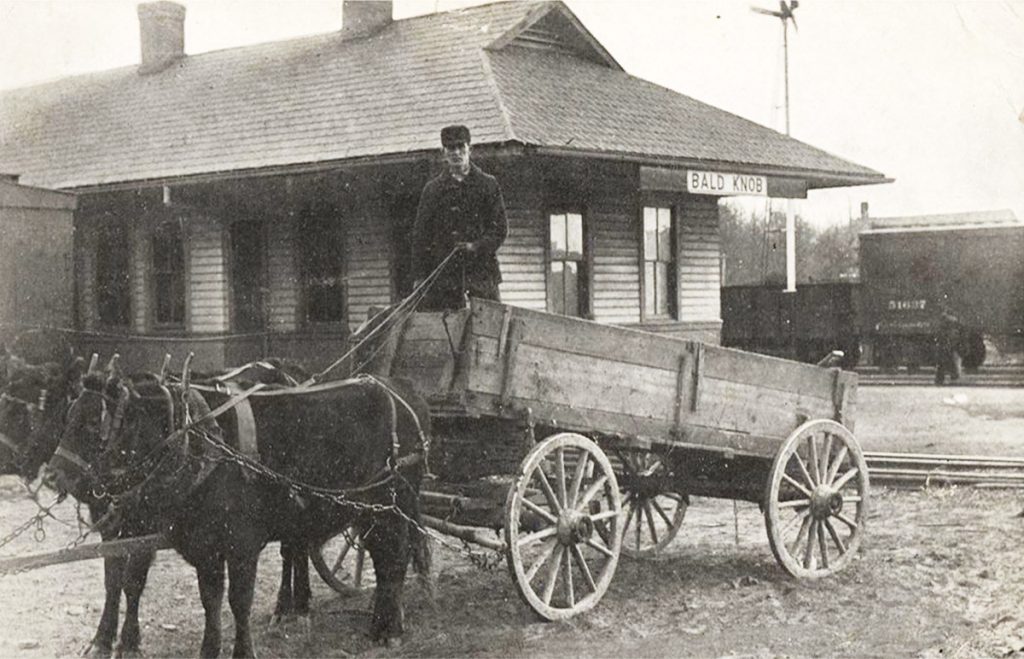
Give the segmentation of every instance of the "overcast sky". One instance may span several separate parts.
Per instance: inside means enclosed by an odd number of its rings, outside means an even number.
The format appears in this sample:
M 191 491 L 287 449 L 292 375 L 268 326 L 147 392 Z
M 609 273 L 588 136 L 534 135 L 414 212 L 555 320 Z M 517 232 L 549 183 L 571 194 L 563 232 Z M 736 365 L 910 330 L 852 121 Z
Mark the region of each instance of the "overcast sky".
M 881 216 L 1011 208 L 1024 220 L 1024 0 L 922 1 L 895 0 L 804 0 L 796 12 L 799 31 L 790 30 L 791 133 L 794 137 L 897 179 L 894 184 L 814 192 L 796 210 L 820 226 L 844 221 L 868 200 L 872 215 Z M 775 9 L 772 1 L 564 0 L 574 13 L 628 72 L 771 127 L 784 131 L 781 21 L 749 11 L 751 3 Z M 137 63 L 139 54 L 136 0 L 0 0 L 0 88 L 15 87 L 64 76 Z M 186 6 L 186 50 L 188 54 L 338 29 L 341 23 L 341 0 L 178 0 Z M 395 0 L 396 19 L 479 3 L 468 0 Z

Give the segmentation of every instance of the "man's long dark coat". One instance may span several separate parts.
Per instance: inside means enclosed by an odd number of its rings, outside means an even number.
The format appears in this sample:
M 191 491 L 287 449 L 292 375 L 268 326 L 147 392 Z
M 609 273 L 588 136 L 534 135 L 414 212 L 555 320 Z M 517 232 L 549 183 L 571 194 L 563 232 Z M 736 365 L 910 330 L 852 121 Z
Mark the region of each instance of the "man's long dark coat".
M 496 252 L 507 236 L 507 222 L 503 197 L 497 180 L 471 163 L 468 175 L 460 182 L 446 171 L 428 182 L 422 192 L 417 212 L 412 241 L 413 275 L 417 281 L 425 278 L 443 261 L 457 243 L 474 243 L 474 253 L 461 253 L 451 260 L 430 290 L 419 307 L 424 310 L 458 308 L 463 305 L 463 291 L 474 297 L 498 300 L 501 277 Z

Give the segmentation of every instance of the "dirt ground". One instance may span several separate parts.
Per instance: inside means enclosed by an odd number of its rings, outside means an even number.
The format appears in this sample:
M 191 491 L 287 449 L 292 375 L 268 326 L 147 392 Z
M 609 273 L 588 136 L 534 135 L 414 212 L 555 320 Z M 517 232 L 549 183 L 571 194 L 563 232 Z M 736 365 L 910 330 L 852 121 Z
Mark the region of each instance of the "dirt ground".
M 437 598 L 432 604 L 417 582 L 407 581 L 407 635 L 400 649 L 376 648 L 364 636 L 369 622 L 369 592 L 343 600 L 316 579 L 311 632 L 305 635 L 299 623 L 269 630 L 279 563 L 275 545 L 263 554 L 254 617 L 261 656 L 362 656 L 699 657 L 999 657 L 1024 652 L 1024 517 L 1024 493 L 953 487 L 905 493 L 875 488 L 866 541 L 856 561 L 840 574 L 818 582 L 798 582 L 786 576 L 771 556 L 760 512 L 753 504 L 704 499 L 694 500 L 679 537 L 659 559 L 640 561 L 622 560 L 608 593 L 593 611 L 563 623 L 542 623 L 520 602 L 502 561 L 489 569 L 478 567 L 454 549 L 440 547 L 436 556 Z M 860 389 L 856 432 L 866 449 L 1024 456 L 1024 389 L 864 387 Z M 0 577 L 0 657 L 76 656 L 91 638 L 102 604 L 102 568 L 97 560 Z M 199 650 L 203 614 L 192 572 L 173 552 L 161 552 L 152 571 L 142 607 L 144 652 L 153 657 L 194 656 Z M 47 522 L 45 540 L 37 543 L 30 531 L 0 549 L 0 555 L 19 555 L 61 548 L 77 536 L 74 507 L 65 502 L 56 513 L 70 525 Z M 0 479 L 0 536 L 31 516 L 35 508 L 16 479 Z M 224 606 L 225 640 L 231 639 L 231 616 Z

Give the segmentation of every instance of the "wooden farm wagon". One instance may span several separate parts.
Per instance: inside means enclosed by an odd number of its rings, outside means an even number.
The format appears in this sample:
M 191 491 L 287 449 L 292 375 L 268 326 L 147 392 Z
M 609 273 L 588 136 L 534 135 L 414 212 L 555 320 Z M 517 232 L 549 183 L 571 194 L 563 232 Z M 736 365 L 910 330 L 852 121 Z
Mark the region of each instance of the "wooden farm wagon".
M 852 433 L 857 375 L 715 346 L 472 299 L 469 308 L 459 311 L 411 314 L 374 356 L 371 371 L 411 379 L 430 403 L 435 431 L 429 465 L 436 478 L 422 495 L 430 527 L 504 552 L 519 594 L 538 614 L 547 619 L 562 619 L 593 607 L 607 590 L 621 554 L 647 556 L 665 547 L 680 529 L 690 495 L 752 501 L 762 506 L 771 549 L 784 570 L 794 576 L 813 578 L 834 574 L 851 560 L 864 536 L 869 478 L 862 451 Z M 316 559 L 318 570 L 330 581 L 345 549 L 325 545 Z M 486 530 L 502 529 L 501 539 Z

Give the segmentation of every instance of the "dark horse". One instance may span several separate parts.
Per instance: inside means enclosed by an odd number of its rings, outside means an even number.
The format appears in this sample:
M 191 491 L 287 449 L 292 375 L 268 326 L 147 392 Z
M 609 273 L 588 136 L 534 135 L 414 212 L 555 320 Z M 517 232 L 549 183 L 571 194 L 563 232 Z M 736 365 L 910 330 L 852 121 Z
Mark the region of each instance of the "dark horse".
M 207 405 L 240 404 L 235 396 L 159 384 L 118 379 L 109 381 L 101 392 L 87 388 L 72 406 L 60 445 L 49 466 L 59 486 L 71 492 L 106 491 L 129 516 L 156 519 L 177 551 L 195 567 L 206 618 L 201 655 L 217 656 L 221 645 L 220 611 L 224 590 L 225 563 L 229 578 L 228 600 L 235 620 L 235 657 L 255 654 L 249 621 L 259 554 L 266 542 L 289 538 L 313 547 L 352 524 L 366 530 L 363 540 L 371 555 L 377 579 L 370 635 L 377 640 L 398 639 L 403 631 L 401 592 L 409 559 L 418 557 L 417 570 L 427 569 L 418 509 L 418 489 L 423 470 L 425 403 L 387 381 L 366 378 L 298 389 L 265 390 L 249 396 L 258 434 L 258 456 L 246 450 L 244 437 L 223 436 Z M 108 442 L 100 436 L 108 429 Z
M 73 401 L 78 395 L 85 367 L 83 359 L 74 359 L 66 364 L 50 363 L 31 365 L 13 358 L 8 360 L 5 370 L 7 381 L 0 399 L 0 433 L 12 443 L 11 456 L 4 464 L 4 473 L 17 473 L 29 484 L 35 479 L 41 466 L 51 459 L 63 432 L 67 413 Z M 117 638 L 121 593 L 125 595 L 126 605 L 124 622 L 121 629 L 119 650 L 123 654 L 137 654 L 140 649 L 139 605 L 153 557 L 152 552 L 143 552 L 126 557 L 105 557 L 104 562 L 104 605 L 96 631 L 89 647 L 90 654 L 104 656 L 111 655 Z M 93 521 L 101 519 L 108 509 L 109 502 L 96 499 L 90 495 L 82 498 Z M 115 533 L 112 529 L 101 529 L 100 536 L 107 540 L 150 531 L 145 525 L 135 526 L 129 524 Z

